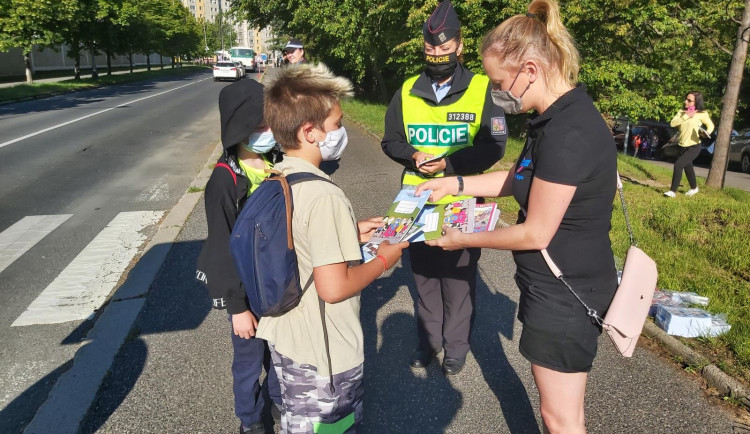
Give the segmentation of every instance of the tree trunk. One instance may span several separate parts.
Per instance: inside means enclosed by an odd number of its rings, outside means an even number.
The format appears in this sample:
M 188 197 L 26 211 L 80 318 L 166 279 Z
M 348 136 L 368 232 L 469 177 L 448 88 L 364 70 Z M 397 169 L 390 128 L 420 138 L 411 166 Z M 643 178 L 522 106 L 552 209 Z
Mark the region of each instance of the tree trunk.
M 129 71 L 131 75 L 133 72 L 133 52 L 132 50 L 128 52 L 129 62 Z
M 377 82 L 380 95 L 380 100 L 388 104 L 389 98 L 388 91 L 385 82 L 384 78 L 382 74 L 374 57 L 369 57 L 372 64 L 373 73 L 375 78 Z
M 161 54 L 159 55 L 160 59 L 160 69 L 163 70 L 164 68 L 163 60 L 163 56 Z
M 74 62 L 74 79 L 76 80 L 80 80 L 80 54 L 80 50 L 77 50 Z
M 727 167 L 729 143 L 738 101 L 739 94 L 748 47 L 748 40 L 750 36 L 750 0 L 745 0 L 745 5 L 737 35 L 737 39 L 729 70 L 729 78 L 726 91 L 722 100 L 722 107 L 718 134 L 716 140 L 713 157 L 706 184 L 708 186 L 720 189 L 724 187 L 725 176 Z
M 150 53 L 148 53 L 146 54 L 147 58 L 147 71 L 151 71 Z
M 106 52 L 107 60 L 107 75 L 109 76 L 113 75 L 112 74 L 111 53 L 108 51 Z
M 27 84 L 33 84 L 32 72 L 32 68 L 30 54 L 30 49 L 27 53 L 26 51 L 23 56 L 24 58 L 25 69 L 26 79 Z

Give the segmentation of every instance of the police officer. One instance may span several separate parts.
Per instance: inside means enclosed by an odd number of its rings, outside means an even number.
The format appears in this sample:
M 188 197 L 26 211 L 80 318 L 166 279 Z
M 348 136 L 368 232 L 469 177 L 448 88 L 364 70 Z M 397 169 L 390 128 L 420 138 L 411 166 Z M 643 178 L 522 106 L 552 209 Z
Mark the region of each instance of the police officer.
M 488 169 L 504 155 L 507 127 L 503 111 L 492 103 L 490 82 L 486 76 L 474 74 L 460 63 L 463 47 L 459 20 L 450 0 L 444 0 L 433 12 L 423 26 L 425 70 L 420 75 L 409 78 L 394 95 L 386 113 L 385 132 L 381 145 L 386 155 L 405 167 L 401 184 L 415 186 L 434 177 L 476 174 Z M 425 368 L 434 356 L 444 349 L 443 372 L 448 376 L 462 371 L 470 345 L 470 332 L 473 320 L 477 271 L 480 249 L 467 249 L 448 251 L 413 242 L 408 249 L 418 294 L 416 313 L 419 344 L 411 358 L 410 365 L 415 368 Z M 461 176 L 457 195 L 444 198 L 438 203 L 446 203 L 469 197 L 461 195 Z M 447 152 L 445 157 L 424 165 L 419 163 Z
M 305 51 L 302 43 L 299 39 L 295 38 L 291 38 L 285 46 L 285 50 L 287 54 L 287 58 L 290 64 L 302 64 L 307 63 L 305 56 Z

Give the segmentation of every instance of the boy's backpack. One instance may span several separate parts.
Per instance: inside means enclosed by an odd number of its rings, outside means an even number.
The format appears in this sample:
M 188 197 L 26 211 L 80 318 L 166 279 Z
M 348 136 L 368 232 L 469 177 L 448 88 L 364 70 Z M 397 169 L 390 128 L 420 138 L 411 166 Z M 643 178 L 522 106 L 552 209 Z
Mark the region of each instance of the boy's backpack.
M 238 217 L 230 237 L 230 251 L 233 257 L 250 305 L 251 311 L 258 317 L 280 315 L 294 308 L 299 302 L 303 293 L 313 282 L 312 273 L 305 285 L 301 287 L 296 253 L 294 248 L 292 232 L 292 220 L 293 206 L 291 186 L 300 182 L 320 180 L 334 184 L 330 180 L 311 173 L 301 172 L 286 176 L 273 169 L 273 175 L 265 180 L 249 197 Z M 333 393 L 333 377 L 325 316 L 325 302 L 318 296 L 331 384 L 330 388 Z
M 297 259 L 292 236 L 292 217 L 293 207 L 291 185 L 301 182 L 316 180 L 331 181 L 311 173 L 296 173 L 285 176 L 276 171 L 273 175 L 265 180 L 249 197 L 238 217 L 230 237 L 230 250 L 246 292 L 252 312 L 258 317 L 280 315 L 292 309 L 298 304 L 302 294 L 312 283 L 312 275 L 302 289 L 300 282 Z

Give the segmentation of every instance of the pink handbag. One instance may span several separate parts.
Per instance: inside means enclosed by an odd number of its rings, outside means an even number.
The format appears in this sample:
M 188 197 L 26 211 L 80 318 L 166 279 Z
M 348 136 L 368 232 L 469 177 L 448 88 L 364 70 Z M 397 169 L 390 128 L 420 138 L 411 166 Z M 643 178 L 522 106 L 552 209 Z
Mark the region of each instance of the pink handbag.
M 617 184 L 627 227 L 630 235 L 631 245 L 626 255 L 621 280 L 606 315 L 603 319 L 581 299 L 564 279 L 561 271 L 553 262 L 546 249 L 541 252 L 547 264 L 555 277 L 562 281 L 584 307 L 587 311 L 588 316 L 598 323 L 605 330 L 620 354 L 626 357 L 631 357 L 644 325 L 653 297 L 658 276 L 656 263 L 636 245 L 628 215 L 621 181 L 618 173 Z

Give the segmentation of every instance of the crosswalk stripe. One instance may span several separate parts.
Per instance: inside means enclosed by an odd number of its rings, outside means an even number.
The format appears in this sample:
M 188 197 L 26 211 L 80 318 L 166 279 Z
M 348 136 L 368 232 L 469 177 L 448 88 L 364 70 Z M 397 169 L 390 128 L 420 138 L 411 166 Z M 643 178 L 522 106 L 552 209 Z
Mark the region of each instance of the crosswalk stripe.
M 56 215 L 27 216 L 15 223 L 0 234 L 0 273 L 32 247 L 73 215 L 71 214 Z
M 23 326 L 37 324 L 52 324 L 85 319 L 95 312 L 105 301 L 147 237 L 141 233 L 145 227 L 157 223 L 165 212 L 161 211 L 137 211 L 119 213 L 79 254 L 48 286 L 15 321 L 11 326 Z

